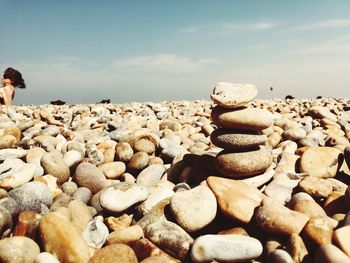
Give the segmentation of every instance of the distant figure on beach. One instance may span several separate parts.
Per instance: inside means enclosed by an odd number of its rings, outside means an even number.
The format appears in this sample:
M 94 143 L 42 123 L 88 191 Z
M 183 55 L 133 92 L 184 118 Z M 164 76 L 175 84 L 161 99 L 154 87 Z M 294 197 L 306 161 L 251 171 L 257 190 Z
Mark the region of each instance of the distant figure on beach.
M 17 87 L 23 89 L 26 87 L 26 86 L 22 77 L 22 75 L 20 72 L 13 68 L 10 67 L 5 70 L 1 80 L 2 87 L 0 89 L 0 105 L 4 105 L 9 106 L 11 105 L 15 94 L 15 88 Z

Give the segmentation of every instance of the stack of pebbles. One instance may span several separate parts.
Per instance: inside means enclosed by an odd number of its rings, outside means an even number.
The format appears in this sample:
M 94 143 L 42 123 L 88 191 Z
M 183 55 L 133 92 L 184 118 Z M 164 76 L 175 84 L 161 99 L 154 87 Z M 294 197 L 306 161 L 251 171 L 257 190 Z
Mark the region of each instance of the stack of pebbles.
M 252 176 L 264 173 L 272 163 L 272 156 L 271 151 L 261 146 L 267 141 L 267 137 L 263 134 L 263 130 L 269 128 L 273 123 L 273 114 L 266 109 L 248 108 L 247 103 L 254 99 L 257 94 L 257 90 L 255 86 L 250 84 L 235 84 L 224 82 L 219 82 L 214 89 L 211 98 L 216 105 L 211 112 L 212 121 L 219 127 L 211 135 L 211 140 L 214 145 L 224 149 L 217 156 L 215 161 L 217 170 L 224 176 L 230 178 L 239 178 Z

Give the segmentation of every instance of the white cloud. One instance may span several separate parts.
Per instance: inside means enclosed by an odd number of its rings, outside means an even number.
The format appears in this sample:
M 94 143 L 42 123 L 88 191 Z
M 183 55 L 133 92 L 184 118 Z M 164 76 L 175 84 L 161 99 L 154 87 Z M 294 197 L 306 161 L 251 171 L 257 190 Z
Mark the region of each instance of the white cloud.
M 183 28 L 181 31 L 181 32 L 186 33 L 193 33 L 198 31 L 198 29 L 197 28 L 193 26 L 188 26 L 190 27 Z
M 334 54 L 336 53 L 340 54 L 342 52 L 350 52 L 350 35 L 345 35 L 347 36 L 344 36 L 317 44 L 313 46 L 307 47 L 300 50 L 299 49 L 299 53 L 304 54 Z
M 233 23 L 227 22 L 229 23 L 223 23 L 222 26 L 223 27 L 227 29 L 240 30 L 267 30 L 275 28 L 279 25 L 276 24 L 271 22 L 266 22 L 248 23 L 239 23 L 231 22 Z
M 192 58 L 180 56 L 172 54 L 156 54 L 156 55 L 133 57 L 125 59 L 117 60 L 112 65 L 120 70 L 129 71 L 154 71 L 174 73 L 180 73 L 193 72 L 203 68 L 204 65 L 218 63 L 215 59 L 205 58 L 196 60 Z
M 350 27 L 350 19 L 346 19 L 332 19 L 314 22 L 315 23 L 309 23 L 295 27 L 295 29 L 305 30 L 320 29 L 327 29 L 345 27 Z

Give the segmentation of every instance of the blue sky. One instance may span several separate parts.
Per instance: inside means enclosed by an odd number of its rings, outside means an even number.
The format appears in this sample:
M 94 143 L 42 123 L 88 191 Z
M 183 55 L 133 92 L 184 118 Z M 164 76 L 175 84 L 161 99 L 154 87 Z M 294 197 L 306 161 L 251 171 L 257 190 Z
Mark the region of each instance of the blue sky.
M 92 103 L 108 98 L 117 103 L 136 101 L 147 101 L 208 99 L 215 84 L 220 81 L 251 83 L 257 86 L 260 98 L 284 97 L 289 94 L 301 98 L 315 97 L 319 95 L 326 97 L 349 97 L 350 82 L 350 0 L 317 1 L 226 1 L 192 0 L 96 1 L 0 0 L 0 70 L 12 65 L 20 70 L 27 84 L 27 90 L 16 90 L 15 104 L 43 104 L 56 99 L 64 100 L 70 103 Z

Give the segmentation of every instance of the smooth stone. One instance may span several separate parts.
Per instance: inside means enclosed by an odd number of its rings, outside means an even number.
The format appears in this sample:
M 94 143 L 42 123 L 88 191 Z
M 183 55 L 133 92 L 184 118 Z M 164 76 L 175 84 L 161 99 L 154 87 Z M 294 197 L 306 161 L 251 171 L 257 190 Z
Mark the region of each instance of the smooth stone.
M 128 170 L 133 171 L 139 171 L 145 168 L 147 165 L 149 161 L 149 155 L 145 152 L 138 152 L 134 154 L 133 155 L 127 165 Z
M 241 181 L 229 179 L 218 177 L 211 176 L 207 178 L 207 183 L 210 188 L 213 192 L 216 198 L 221 211 L 227 216 L 236 220 L 246 223 L 250 222 L 254 214 L 254 210 L 259 206 L 263 198 L 263 194 L 259 190 L 253 186 L 248 184 Z M 234 195 L 231 193 L 235 193 Z
M 338 246 L 343 252 L 349 256 L 350 256 L 350 226 L 343 226 L 345 227 L 341 227 L 335 230 L 333 234 L 333 239 Z
M 139 186 L 135 184 L 121 182 L 115 185 L 109 187 L 104 190 L 100 197 L 100 203 L 103 208 L 111 212 L 117 212 L 115 213 L 121 212 L 125 210 L 135 204 L 142 201 L 146 200 L 148 195 L 148 191 L 145 187 Z
M 327 216 L 326 212 L 323 209 L 309 194 L 303 192 L 299 192 L 292 197 L 288 204 L 288 208 L 292 209 L 292 210 L 300 212 L 310 217 Z
M 145 236 L 156 245 L 163 249 L 171 255 L 179 259 L 184 259 L 189 251 L 190 247 L 193 242 L 192 237 L 187 233 L 178 225 L 169 221 L 159 221 L 152 224 L 146 226 L 145 231 Z
M 294 233 L 290 235 L 288 239 L 287 249 L 289 252 L 293 260 L 293 262 L 298 263 L 306 262 L 310 259 L 309 257 L 309 253 L 302 238 L 297 234 Z
M 252 185 L 253 186 L 258 188 L 265 184 L 271 180 L 275 174 L 275 170 L 273 168 L 275 164 L 273 162 L 272 165 L 263 173 L 249 178 L 241 179 L 241 181 Z
M 170 198 L 167 198 L 162 200 L 153 207 L 152 208 L 149 212 L 144 215 L 137 223 L 139 225 L 145 230 L 146 227 L 151 224 L 159 221 L 166 220 L 165 213 L 164 211 L 167 205 L 169 205 L 170 201 Z
M 290 254 L 286 251 L 282 249 L 276 249 L 276 250 L 270 253 L 268 258 L 268 262 L 275 263 L 294 263 L 294 262 Z
M 185 191 L 177 192 L 172 196 L 170 203 L 170 207 L 173 214 L 176 220 L 182 228 L 186 231 L 190 233 L 195 232 L 203 228 L 213 221 L 216 215 L 217 209 L 217 204 L 215 196 L 211 190 L 206 186 L 198 186 L 190 190 Z
M 3 208 L 7 209 L 5 210 L 11 215 L 9 216 L 15 217 L 19 214 L 21 209 L 20 206 L 14 198 L 7 196 L 0 199 L 0 209 Z
M 16 138 L 12 135 L 2 135 L 4 136 L 0 136 L 0 149 L 15 148 L 15 146 L 16 146 L 18 142 Z
M 57 196 L 62 193 L 62 191 L 60 187 L 58 185 L 58 180 L 57 178 L 53 176 L 48 174 L 49 175 L 46 175 L 38 177 L 35 178 L 34 181 L 37 181 L 45 183 L 48 187 L 52 194 L 52 198 L 54 199 Z
M 175 192 L 173 190 L 166 187 L 158 187 L 157 189 L 150 191 L 150 193 L 146 200 L 141 204 L 137 207 L 138 211 L 141 212 L 142 215 L 144 215 L 150 211 L 154 206 L 164 199 L 169 198 L 173 196 Z
M 301 155 L 300 162 L 300 171 L 311 175 L 316 177 L 323 178 L 327 178 L 334 177 L 341 166 L 343 161 L 342 154 L 338 149 L 330 147 L 313 147 L 308 149 Z
M 215 163 L 216 167 L 221 174 L 230 178 L 243 177 L 251 176 L 259 174 L 266 171 L 272 163 L 272 157 L 271 152 L 265 149 L 260 150 L 244 152 L 234 152 L 232 153 L 224 151 L 220 152 L 215 159 Z
M 86 155 L 90 163 L 96 166 L 100 166 L 101 165 L 105 162 L 105 158 L 103 152 L 97 149 L 93 148 L 90 148 L 86 149 Z
M 299 234 L 302 230 L 309 219 L 306 215 L 289 209 L 278 202 L 270 198 L 267 197 L 263 199 L 262 204 L 257 210 L 255 214 L 255 218 L 259 226 L 264 230 L 268 232 L 273 233 L 284 235 L 289 235 L 293 233 Z
M 156 147 L 154 143 L 151 141 L 147 139 L 141 138 L 134 143 L 133 148 L 135 152 L 139 152 L 141 151 L 146 152 L 146 153 L 151 155 L 152 154 L 156 151 Z
M 125 142 L 119 142 L 116 146 L 116 160 L 123 162 L 129 162 L 132 157 L 134 153 L 133 149 L 132 148 L 129 143 Z
M 226 109 L 217 106 L 212 109 L 211 115 L 212 121 L 217 125 L 224 128 L 236 130 L 255 131 L 260 131 L 265 129 L 269 127 L 273 124 L 273 114 L 266 109 L 250 108 L 234 109 L 236 110 Z
M 60 155 L 53 153 L 47 153 L 42 156 L 41 161 L 41 165 L 43 168 L 46 174 L 49 174 L 58 178 L 58 182 L 61 184 L 67 181 L 70 177 L 70 171 L 68 166 L 64 161 Z
M 332 193 L 333 189 L 332 184 L 325 179 L 320 178 L 312 176 L 305 176 L 299 183 L 299 188 L 303 191 L 316 198 L 326 198 Z
M 18 169 L 18 170 L 13 169 L 10 173 L 6 173 L 3 178 L 0 179 L 0 187 L 9 190 L 20 186 L 32 180 L 34 177 L 36 171 L 36 167 L 34 164 L 28 163 L 30 164 L 25 164 Z M 1 177 L 3 176 L 2 174 Z
M 335 226 L 327 217 L 323 216 L 318 216 L 320 217 L 312 217 L 307 223 L 304 228 L 303 233 L 311 240 L 317 245 L 320 246 L 324 244 L 328 244 L 332 243 L 332 239 L 333 229 Z
M 44 250 L 56 256 L 60 262 L 79 262 L 86 263 L 89 261 L 90 255 L 89 249 L 87 244 L 79 232 L 73 224 L 63 219 L 52 213 L 49 213 L 42 218 L 39 224 L 39 230 Z
M 309 109 L 309 113 L 313 114 L 316 118 L 325 118 L 335 122 L 339 121 L 335 114 L 331 113 L 329 109 L 326 107 L 316 106 L 314 106 Z
M 30 182 L 25 184 L 10 191 L 8 194 L 11 197 L 18 203 L 20 207 L 20 211 L 28 210 L 39 213 L 43 210 L 43 205 L 47 207 L 51 206 L 53 202 L 51 193 L 47 185 L 41 182 Z
M 158 247 L 149 240 L 145 238 L 141 238 L 143 239 L 137 240 L 135 241 L 130 244 L 136 254 L 138 259 L 143 261 L 149 259 L 150 257 L 159 256 L 164 257 L 167 259 L 166 263 L 180 263 L 181 261 L 176 259 L 165 252 Z
M 292 193 L 294 189 L 298 184 L 300 180 L 299 178 L 293 178 L 293 176 L 290 176 L 286 174 L 282 173 L 283 174 L 276 174 L 271 182 L 265 187 L 264 192 L 265 195 L 281 203 L 282 204 L 284 204 L 289 201 L 292 195 Z
M 27 237 L 21 237 L 17 236 L 15 237 L 11 237 L 0 240 L 0 261 L 3 263 L 30 263 L 34 262 L 35 257 L 40 253 L 40 249 L 38 245 L 31 239 Z
M 76 169 L 74 178 L 76 183 L 81 187 L 86 187 L 91 190 L 92 193 L 94 194 L 106 187 L 110 185 L 109 184 L 101 169 L 90 163 L 84 162 L 80 164 L 79 164 Z
M 109 229 L 110 229 L 113 231 L 124 229 L 130 226 L 132 222 L 133 217 L 132 215 L 124 214 L 122 216 L 116 217 L 111 216 L 105 219 L 105 222 Z
M 39 254 L 35 257 L 34 263 L 60 263 L 56 257 L 50 253 L 46 252 L 43 252 Z
M 88 188 L 84 187 L 78 187 L 80 188 L 76 189 L 72 195 L 72 199 L 74 200 L 78 200 L 86 204 L 89 204 L 90 202 L 92 197 L 92 193 L 91 192 Z
M 0 149 L 0 161 L 3 161 L 10 158 L 16 158 L 20 159 L 26 156 L 27 152 L 26 150 L 20 149 Z
M 37 232 L 38 225 L 40 220 L 42 216 L 39 214 L 32 211 L 24 211 L 19 214 L 17 221 L 17 223 L 13 232 L 14 237 L 15 236 L 25 236 L 35 240 Z
M 70 150 L 65 153 L 63 157 L 63 160 L 67 165 L 70 168 L 76 167 L 83 159 L 81 152 L 74 150 Z
M 218 105 L 225 108 L 236 108 L 246 104 L 247 103 L 252 100 L 257 96 L 257 90 L 254 84 L 250 84 L 238 83 L 218 82 L 212 92 L 211 97 L 212 101 Z
M 267 140 L 267 136 L 263 134 L 254 133 L 252 132 L 250 133 L 238 131 L 231 131 L 223 129 L 217 129 L 212 132 L 210 137 L 211 141 L 215 146 L 226 149 L 237 150 L 241 150 L 252 149 L 256 148 L 260 145 L 265 144 Z
M 107 246 L 96 252 L 93 256 L 89 261 L 89 263 L 102 263 L 100 262 L 107 263 L 138 263 L 138 260 L 133 250 L 130 246 L 123 244 L 113 244 Z
M 159 180 L 160 180 L 166 169 L 165 169 L 164 165 L 160 164 L 154 164 L 152 165 L 151 165 L 142 170 L 138 175 L 136 179 L 136 184 L 140 185 L 141 186 L 146 186 L 150 185 L 155 182 Z
M 72 196 L 74 192 L 78 189 L 78 187 L 76 183 L 72 181 L 68 181 L 61 185 L 61 188 L 63 192 L 69 196 Z
M 70 220 L 73 225 L 77 228 L 80 233 L 84 230 L 92 218 L 90 211 L 87 205 L 84 203 L 78 200 L 72 200 L 68 205 L 68 210 L 69 208 L 71 218 Z
M 125 173 L 126 169 L 126 166 L 124 162 L 118 161 L 113 162 L 105 163 L 98 167 L 102 170 L 102 171 L 106 177 L 106 178 L 111 179 L 118 179 L 121 175 Z
M 134 226 L 126 227 L 126 228 L 114 231 L 108 235 L 107 240 L 107 244 L 121 243 L 125 244 L 129 244 L 134 241 L 140 239 L 144 237 L 143 229 L 138 225 L 132 225 Z
M 325 244 L 321 246 L 320 246 L 316 253 L 315 260 L 315 262 L 320 263 L 350 263 L 350 258 L 337 247 L 335 245 L 329 244 Z
M 221 262 L 236 262 L 247 261 L 252 260 L 259 257 L 262 253 L 263 249 L 262 245 L 259 240 L 248 236 L 231 234 L 225 235 L 212 235 L 208 234 L 203 236 L 198 237 L 194 242 L 191 251 L 191 257 L 194 262 L 211 262 L 214 260 Z
M 306 130 L 302 128 L 294 128 L 296 129 L 291 129 L 285 130 L 282 136 L 285 140 L 298 141 L 305 138 L 307 134 Z
M 104 244 L 109 234 L 109 231 L 107 227 L 102 221 L 102 219 L 98 218 L 94 218 L 93 220 L 89 221 L 82 233 L 82 236 L 88 245 L 92 247 L 101 248 Z

